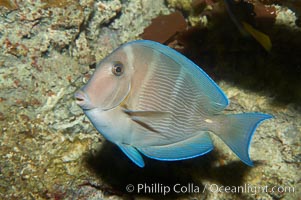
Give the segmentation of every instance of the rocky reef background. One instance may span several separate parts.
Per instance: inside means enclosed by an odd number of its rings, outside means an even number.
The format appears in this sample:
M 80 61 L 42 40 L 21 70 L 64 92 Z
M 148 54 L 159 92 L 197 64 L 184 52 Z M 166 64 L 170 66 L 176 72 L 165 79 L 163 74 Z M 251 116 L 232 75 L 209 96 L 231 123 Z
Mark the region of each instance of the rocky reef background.
M 251 193 L 218 193 L 207 190 L 197 193 L 168 194 L 165 198 L 178 199 L 296 199 L 301 197 L 301 177 L 300 173 L 301 151 L 301 39 L 299 14 L 301 5 L 296 1 L 252 1 L 275 11 L 271 22 L 271 15 L 262 18 L 268 18 L 269 23 L 263 22 L 257 26 L 270 37 L 273 45 L 271 51 L 267 53 L 255 40 L 243 37 L 231 21 L 223 8 L 223 1 L 127 0 L 98 1 L 94 0 L 38 0 L 34 1 L 0 0 L 0 195 L 0 199 L 142 199 L 163 198 L 161 194 L 139 194 L 126 192 L 126 184 L 159 183 L 172 186 L 178 183 L 185 185 L 192 183 L 203 189 L 208 185 L 216 184 L 220 186 L 241 186 L 246 184 L 271 188 L 275 186 L 286 190 Z M 255 166 L 251 168 L 239 161 L 223 142 L 213 136 L 216 148 L 212 153 L 196 159 L 176 162 L 162 162 L 146 159 L 146 167 L 142 169 L 137 167 L 113 145 L 107 142 L 93 127 L 73 100 L 73 93 L 88 80 L 98 62 L 119 45 L 128 41 L 144 37 L 147 29 L 158 16 L 174 13 L 177 9 L 184 16 L 183 29 L 178 27 L 162 42 L 174 47 L 202 66 L 223 89 L 231 101 L 231 105 L 225 112 L 229 113 L 257 111 L 272 114 L 274 118 L 262 124 L 254 135 L 250 151 L 251 157 L 255 162 Z M 147 32 L 155 39 L 157 28 L 166 31 L 162 25 Z

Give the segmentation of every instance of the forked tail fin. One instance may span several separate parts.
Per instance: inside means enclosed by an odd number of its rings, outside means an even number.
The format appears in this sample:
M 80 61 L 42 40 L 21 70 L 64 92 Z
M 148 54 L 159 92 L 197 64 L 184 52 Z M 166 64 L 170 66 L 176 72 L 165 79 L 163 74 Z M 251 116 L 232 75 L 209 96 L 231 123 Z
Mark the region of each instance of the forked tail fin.
M 253 166 L 253 163 L 250 158 L 249 154 L 249 150 L 252 137 L 258 125 L 263 121 L 272 117 L 271 115 L 260 113 L 243 113 L 241 114 L 236 114 L 222 115 L 217 117 L 218 120 L 217 123 L 213 129 L 214 133 L 220 137 L 230 148 L 244 163 L 250 166 Z

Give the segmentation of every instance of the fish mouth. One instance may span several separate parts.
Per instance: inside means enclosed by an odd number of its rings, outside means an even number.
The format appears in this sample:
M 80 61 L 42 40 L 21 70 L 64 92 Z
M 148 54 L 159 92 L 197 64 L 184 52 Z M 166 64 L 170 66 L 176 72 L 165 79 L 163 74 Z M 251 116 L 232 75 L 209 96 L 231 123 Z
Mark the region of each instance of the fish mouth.
M 82 91 L 80 90 L 76 92 L 74 96 L 76 100 L 76 103 L 80 105 L 83 104 L 86 98 L 86 94 Z
M 78 90 L 74 95 L 75 101 L 76 99 L 76 104 L 77 104 L 84 110 L 89 110 L 93 108 L 94 108 L 91 104 L 89 98 L 85 92 L 81 90 Z
M 84 102 L 84 98 L 81 97 L 83 96 L 80 96 L 77 92 L 75 95 L 76 103 L 80 105 Z

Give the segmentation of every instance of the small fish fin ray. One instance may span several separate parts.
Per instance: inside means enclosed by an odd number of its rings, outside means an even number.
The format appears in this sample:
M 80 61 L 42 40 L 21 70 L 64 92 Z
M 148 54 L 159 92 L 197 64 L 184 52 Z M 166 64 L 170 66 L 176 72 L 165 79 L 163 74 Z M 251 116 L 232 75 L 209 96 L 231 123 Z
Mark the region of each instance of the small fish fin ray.
M 269 36 L 258 30 L 248 23 L 244 21 L 239 21 L 233 13 L 233 12 L 231 8 L 233 3 L 233 0 L 224 0 L 226 9 L 231 19 L 236 26 L 239 30 L 244 36 L 248 36 L 250 35 L 268 52 L 270 52 L 272 47 L 272 43 Z
M 253 27 L 249 24 L 245 22 L 242 22 L 242 24 L 244 28 L 262 47 L 268 52 L 270 52 L 272 48 L 272 43 L 269 36 L 258 30 Z
M 133 146 L 124 144 L 117 144 L 117 145 L 122 151 L 122 152 L 126 154 L 128 158 L 132 161 L 138 166 L 142 168 L 145 166 L 144 160 L 143 159 L 141 155 Z
M 254 133 L 257 127 L 265 120 L 273 117 L 267 114 L 259 113 L 243 113 L 241 114 L 231 114 L 223 116 L 219 116 L 220 118 L 220 122 L 219 130 L 214 130 L 214 133 L 220 137 L 230 148 L 244 163 L 250 166 L 253 166 L 253 163 L 250 158 L 249 153 L 250 144 Z
M 143 154 L 148 157 L 159 160 L 167 161 L 171 161 L 182 160 L 192 158 L 203 155 L 209 152 L 213 149 L 213 145 L 210 137 L 207 132 L 201 132 L 191 137 L 186 139 L 179 142 L 174 143 L 166 145 L 156 146 L 140 147 L 136 148 Z

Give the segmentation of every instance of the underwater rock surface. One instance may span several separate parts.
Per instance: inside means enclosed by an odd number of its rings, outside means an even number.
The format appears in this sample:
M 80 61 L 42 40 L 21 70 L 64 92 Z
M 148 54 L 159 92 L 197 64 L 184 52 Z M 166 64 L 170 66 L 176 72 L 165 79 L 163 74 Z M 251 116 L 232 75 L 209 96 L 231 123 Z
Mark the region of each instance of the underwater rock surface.
M 200 192 L 167 193 L 166 198 L 182 199 L 296 199 L 301 196 L 301 162 L 301 104 L 299 100 L 301 83 L 296 77 L 300 77 L 299 53 L 293 45 L 300 46 L 300 30 L 295 24 L 296 19 L 293 9 L 277 5 L 276 29 L 270 32 L 275 50 L 268 55 L 258 47 L 245 43 L 245 47 L 237 46 L 242 40 L 235 31 L 223 30 L 208 28 L 210 37 L 199 36 L 202 43 L 197 43 L 203 51 L 190 54 L 191 58 L 201 57 L 197 62 L 217 81 L 232 103 L 226 112 L 233 113 L 257 111 L 272 114 L 275 118 L 264 123 L 257 129 L 251 145 L 250 154 L 255 166 L 251 168 L 240 162 L 224 143 L 214 136 L 215 150 L 211 153 L 202 157 L 185 161 L 173 162 L 163 162 L 146 159 L 147 167 L 143 169 L 136 167 L 115 147 L 107 142 L 93 127 L 73 99 L 74 92 L 85 83 L 93 72 L 96 63 L 121 44 L 138 38 L 153 19 L 162 14 L 166 15 L 174 12 L 174 8 L 191 9 L 189 5 L 194 1 L 185 1 L 185 5 L 181 6 L 172 0 L 166 5 L 164 0 L 149 1 L 145 0 L 130 1 L 124 0 L 101 1 L 89 0 L 45 0 L 25 2 L 5 0 L 0 2 L 0 185 L 0 199 L 152 199 L 163 198 L 160 193 L 150 192 L 127 192 L 126 185 L 150 184 L 157 183 L 171 187 L 178 183 L 184 186 L 191 183 L 200 187 Z M 247 185 L 269 187 L 269 191 L 235 193 L 210 191 L 207 186 L 243 186 Z M 237 40 L 225 47 L 228 35 Z M 225 38 L 215 40 L 221 33 Z M 279 191 L 270 191 L 275 186 Z M 283 67 L 288 67 L 282 72 Z M 271 57 L 273 61 L 267 61 Z

